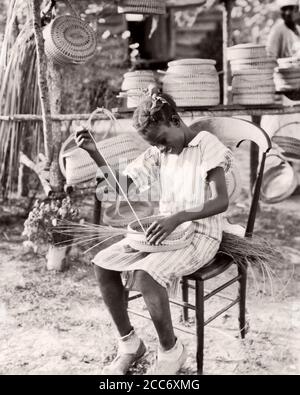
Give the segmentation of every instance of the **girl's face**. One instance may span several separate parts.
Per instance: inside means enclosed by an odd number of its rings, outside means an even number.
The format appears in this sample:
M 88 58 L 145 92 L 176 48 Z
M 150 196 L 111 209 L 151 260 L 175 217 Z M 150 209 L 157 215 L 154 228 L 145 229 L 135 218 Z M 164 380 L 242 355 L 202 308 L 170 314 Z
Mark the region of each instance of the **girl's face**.
M 170 125 L 162 124 L 158 125 L 156 130 L 153 130 L 153 137 L 148 139 L 151 145 L 158 146 L 162 152 L 165 152 L 178 155 L 182 152 L 185 147 L 185 138 L 184 127 L 183 129 L 182 124 L 179 120 L 178 122 L 171 122 Z

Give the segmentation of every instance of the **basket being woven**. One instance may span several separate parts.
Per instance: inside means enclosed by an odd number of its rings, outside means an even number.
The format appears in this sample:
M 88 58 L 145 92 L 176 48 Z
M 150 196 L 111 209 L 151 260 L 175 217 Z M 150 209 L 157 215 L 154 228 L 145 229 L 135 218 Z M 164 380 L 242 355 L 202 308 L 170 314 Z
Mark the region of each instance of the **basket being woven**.
M 176 228 L 160 245 L 150 245 L 147 241 L 145 235 L 141 229 L 140 224 L 136 221 L 132 221 L 128 226 L 127 240 L 129 245 L 134 249 L 139 251 L 152 253 L 169 251 L 181 249 L 186 247 L 192 243 L 194 232 L 194 224 L 191 222 L 185 223 Z M 164 218 L 161 216 L 152 216 L 141 219 L 141 223 L 146 231 L 150 227 L 152 223 L 159 219 Z
M 143 14 L 158 15 L 162 15 L 166 14 L 166 0 L 121 0 L 119 5 L 118 8 L 118 12 L 121 13 Z
M 43 34 L 45 42 L 45 52 L 48 58 L 59 64 L 83 64 L 92 58 L 96 50 L 96 36 L 92 28 L 78 17 L 73 15 L 64 15 L 56 18 L 48 25 L 44 29 Z

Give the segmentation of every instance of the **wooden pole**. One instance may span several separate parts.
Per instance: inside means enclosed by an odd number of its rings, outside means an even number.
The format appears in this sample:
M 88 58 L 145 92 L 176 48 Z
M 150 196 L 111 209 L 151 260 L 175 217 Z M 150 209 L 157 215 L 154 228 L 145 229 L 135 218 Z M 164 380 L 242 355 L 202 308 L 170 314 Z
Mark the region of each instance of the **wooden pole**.
M 46 159 L 46 168 L 50 170 L 50 165 L 52 161 L 53 151 L 52 126 L 51 118 L 51 114 L 49 92 L 47 80 L 47 61 L 44 49 L 44 42 L 41 25 L 40 10 L 41 12 L 41 0 L 30 0 L 30 4 L 32 9 L 34 34 L 36 45 L 37 55 L 38 80 L 40 95 L 41 105 L 43 122 L 44 144 L 45 153 Z
M 223 101 L 224 105 L 227 105 L 229 101 L 228 92 L 228 87 L 230 83 L 230 75 L 228 65 L 227 52 L 227 48 L 232 45 L 232 22 L 231 17 L 233 5 L 233 0 L 223 0 Z
M 63 178 L 60 170 L 59 163 L 59 154 L 62 142 L 61 122 L 57 121 L 52 121 L 52 128 L 53 150 L 53 155 L 51 164 L 50 169 L 50 184 L 54 192 L 63 192 Z M 48 85 L 50 93 L 50 106 L 52 115 L 60 114 L 61 110 L 61 104 L 62 100 L 61 95 L 62 77 L 61 72 L 58 65 L 54 64 L 52 61 L 48 61 L 48 73 L 47 77 Z

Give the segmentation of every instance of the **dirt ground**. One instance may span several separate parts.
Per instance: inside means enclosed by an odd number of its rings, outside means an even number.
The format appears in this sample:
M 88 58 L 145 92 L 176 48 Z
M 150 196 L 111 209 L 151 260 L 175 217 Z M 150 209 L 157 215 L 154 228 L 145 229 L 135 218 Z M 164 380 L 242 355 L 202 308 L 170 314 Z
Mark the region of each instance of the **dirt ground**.
M 22 247 L 22 219 L 16 217 L 8 223 L 0 225 L 0 374 L 82 374 L 97 375 L 101 373 L 102 368 L 116 353 L 115 330 L 106 311 L 94 278 L 89 256 L 84 256 L 76 249 L 72 249 L 69 270 L 62 273 L 48 272 L 45 267 L 45 258 L 41 255 L 36 255 Z M 249 272 L 248 297 L 247 307 L 248 313 L 249 331 L 244 342 L 239 338 L 237 309 L 233 309 L 207 327 L 205 334 L 205 374 L 258 375 L 285 374 L 299 374 L 300 336 L 300 253 L 299 248 L 300 198 L 299 194 L 280 204 L 269 206 L 262 204 L 256 227 L 257 233 L 270 239 L 284 254 L 285 259 L 273 262 L 272 269 L 275 273 L 272 281 L 258 269 L 254 269 L 255 279 Z M 132 321 L 138 333 L 142 335 L 149 349 L 146 355 L 137 366 L 132 369 L 131 374 L 144 374 L 155 357 L 157 339 L 153 326 L 149 321 L 132 314 Z M 194 316 L 187 325 L 181 322 L 181 310 L 173 307 L 173 318 L 177 333 L 183 340 L 188 350 L 188 359 L 182 371 L 183 375 L 196 373 L 195 354 L 196 340 L 194 334 L 186 333 L 194 330 Z M 245 196 L 238 204 L 231 208 L 231 215 L 236 222 L 244 221 L 248 201 Z M 213 298 L 206 311 L 207 317 L 227 302 L 223 299 Z M 145 307 L 139 300 L 130 305 L 146 314 Z M 212 284 L 207 284 L 207 290 L 212 290 L 220 281 L 213 280 Z M 233 296 L 237 290 L 223 292 L 228 296 Z M 9 208 L 4 206 L 1 213 L 9 214 Z M 229 272 L 221 280 L 231 277 Z

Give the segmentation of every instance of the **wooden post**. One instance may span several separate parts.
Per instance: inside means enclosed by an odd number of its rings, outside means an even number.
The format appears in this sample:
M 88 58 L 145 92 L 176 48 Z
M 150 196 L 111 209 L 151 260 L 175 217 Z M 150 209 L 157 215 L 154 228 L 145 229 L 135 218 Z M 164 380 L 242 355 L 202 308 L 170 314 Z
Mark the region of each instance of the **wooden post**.
M 62 133 L 61 122 L 57 121 L 52 121 L 53 155 L 52 160 L 50 168 L 50 184 L 54 192 L 63 192 L 63 178 L 59 166 L 59 154 L 62 142 Z M 52 115 L 60 114 L 61 110 L 61 95 L 62 77 L 61 72 L 58 65 L 54 64 L 52 61 L 48 61 L 48 73 L 47 77 L 50 94 L 50 106 Z
M 30 0 L 30 4 L 32 9 L 33 19 L 33 26 L 37 52 L 37 57 L 38 79 L 42 112 L 43 120 L 44 146 L 45 146 L 46 166 L 48 170 L 52 161 L 53 149 L 52 129 L 51 114 L 49 92 L 47 81 L 47 61 L 44 49 L 44 42 L 41 25 L 40 10 L 41 12 L 41 0 Z
M 223 101 L 224 105 L 228 105 L 228 88 L 230 81 L 230 77 L 228 65 L 227 52 L 227 48 L 232 45 L 232 24 L 231 17 L 233 5 L 233 0 L 223 0 Z

